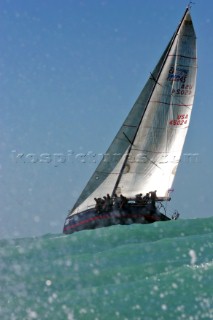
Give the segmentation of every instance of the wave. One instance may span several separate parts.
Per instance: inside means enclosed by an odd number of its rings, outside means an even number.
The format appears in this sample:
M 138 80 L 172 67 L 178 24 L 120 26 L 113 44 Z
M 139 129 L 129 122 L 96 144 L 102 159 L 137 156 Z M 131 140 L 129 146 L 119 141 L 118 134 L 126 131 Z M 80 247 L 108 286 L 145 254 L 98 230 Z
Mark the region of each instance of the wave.
M 153 223 L 148 225 L 115 226 L 93 230 L 82 231 L 70 235 L 54 234 L 48 234 L 40 237 L 6 240 L 1 240 L 0 252 L 1 256 L 0 269 L 0 319 L 54 319 L 58 320 L 63 319 L 144 319 L 211 319 L 213 315 L 212 285 L 213 275 L 213 218 L 206 218 Z

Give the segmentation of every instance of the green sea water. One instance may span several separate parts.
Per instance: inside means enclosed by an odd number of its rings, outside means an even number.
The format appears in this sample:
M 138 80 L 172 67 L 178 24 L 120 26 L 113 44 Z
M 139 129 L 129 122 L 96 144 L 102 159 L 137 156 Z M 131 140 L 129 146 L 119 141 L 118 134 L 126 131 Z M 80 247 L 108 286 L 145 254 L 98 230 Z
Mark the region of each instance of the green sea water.
M 45 320 L 74 320 L 82 319 L 89 320 L 120 319 L 124 320 L 135 319 L 141 320 L 180 319 L 192 320 L 203 319 L 213 319 L 213 217 L 204 219 L 182 220 L 156 223 L 149 225 L 116 226 L 93 230 L 78 232 L 71 235 L 47 235 L 36 238 L 29 238 L 0 241 L 0 320 L 29 320 L 34 319 Z

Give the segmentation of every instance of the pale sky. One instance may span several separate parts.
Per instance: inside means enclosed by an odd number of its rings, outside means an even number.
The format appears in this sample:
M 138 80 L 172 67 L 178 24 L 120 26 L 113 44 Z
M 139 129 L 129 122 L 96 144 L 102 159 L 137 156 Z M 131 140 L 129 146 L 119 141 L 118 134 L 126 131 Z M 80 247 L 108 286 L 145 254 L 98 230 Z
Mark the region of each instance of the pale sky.
M 0 4 L 0 45 L 1 49 L 0 62 L 0 125 L 1 131 L 0 154 L 0 238 L 26 237 L 61 232 L 68 211 L 73 205 L 95 168 L 100 157 L 91 155 L 105 152 L 132 106 L 176 28 L 189 2 L 181 0 L 115 0 L 51 1 L 2 0 Z M 197 37 L 198 53 L 198 74 L 196 96 L 189 130 L 183 152 L 187 154 L 198 154 L 197 161 L 180 163 L 177 173 L 168 214 L 175 209 L 179 210 L 183 219 L 212 216 L 213 197 L 212 160 L 212 128 L 213 110 L 211 98 L 213 87 L 211 77 L 213 69 L 213 1 L 196 0 L 196 4 L 192 6 L 191 13 Z M 88 155 L 83 163 L 81 153 Z

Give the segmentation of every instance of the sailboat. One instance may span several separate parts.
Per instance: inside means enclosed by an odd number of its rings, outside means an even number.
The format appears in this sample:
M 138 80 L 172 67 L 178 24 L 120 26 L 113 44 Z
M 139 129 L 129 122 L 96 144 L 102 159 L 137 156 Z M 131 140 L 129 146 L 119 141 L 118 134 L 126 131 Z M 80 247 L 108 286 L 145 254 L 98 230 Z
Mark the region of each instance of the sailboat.
M 163 209 L 166 203 L 171 200 L 171 194 L 172 186 L 180 159 L 185 139 L 189 126 L 195 92 L 197 66 L 196 37 L 189 7 L 187 7 L 177 28 L 155 68 L 121 127 L 92 176 L 89 180 L 72 209 L 66 218 L 63 231 L 66 235 L 78 231 L 103 227 L 107 227 L 118 224 L 125 225 L 136 223 L 143 224 L 158 221 L 167 221 L 171 219 Z

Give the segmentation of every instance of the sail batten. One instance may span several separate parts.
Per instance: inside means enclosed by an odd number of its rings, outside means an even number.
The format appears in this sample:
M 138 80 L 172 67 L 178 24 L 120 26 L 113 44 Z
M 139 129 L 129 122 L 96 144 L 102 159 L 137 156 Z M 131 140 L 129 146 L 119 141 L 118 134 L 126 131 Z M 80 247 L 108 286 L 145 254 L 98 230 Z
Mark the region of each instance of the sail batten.
M 197 63 L 196 50 L 196 38 L 190 14 L 187 8 L 177 29 L 142 91 L 107 151 L 73 208 L 71 214 L 85 210 L 94 204 L 94 198 L 102 197 L 108 193 L 113 195 L 115 193 L 131 197 L 138 193 L 146 193 L 153 190 L 157 190 L 157 195 L 163 198 L 167 198 L 175 176 L 189 124 L 195 92 Z

